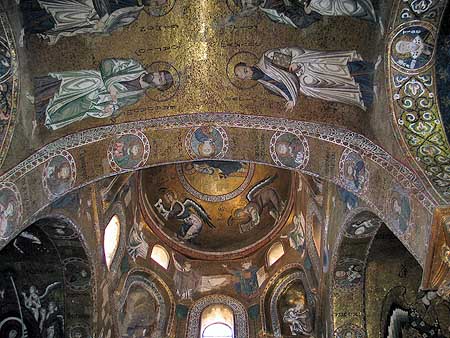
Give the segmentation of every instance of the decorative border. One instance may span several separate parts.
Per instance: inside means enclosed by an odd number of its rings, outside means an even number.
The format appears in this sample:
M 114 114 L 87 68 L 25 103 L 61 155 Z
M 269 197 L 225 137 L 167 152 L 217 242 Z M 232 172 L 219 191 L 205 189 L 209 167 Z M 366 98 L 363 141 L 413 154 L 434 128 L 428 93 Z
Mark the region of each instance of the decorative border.
M 76 171 L 77 171 L 74 157 L 67 151 L 64 150 L 59 153 L 61 154 L 56 155 L 50 159 L 49 159 L 45 165 L 42 177 L 42 182 L 44 189 L 45 190 L 47 194 L 49 199 L 52 200 L 58 197 L 63 195 L 72 188 L 76 180 Z M 57 194 L 53 193 L 48 186 L 48 176 L 47 178 L 46 174 L 48 171 L 49 166 L 52 160 L 59 156 L 61 156 L 65 158 L 69 163 L 71 171 L 71 177 L 70 186 L 64 192 Z
M 253 177 L 255 169 L 255 165 L 252 163 L 245 163 L 249 166 L 249 170 L 245 179 L 239 187 L 233 191 L 229 193 L 222 195 L 217 195 L 219 196 L 204 194 L 193 188 L 187 180 L 184 175 L 183 166 L 182 164 L 177 164 L 176 168 L 179 179 L 185 190 L 194 196 L 204 201 L 211 202 L 223 202 L 231 199 L 237 196 L 243 192 L 247 188 L 251 181 Z
M 298 280 L 301 281 L 306 293 L 308 307 L 313 308 L 313 318 L 314 316 L 315 305 L 315 301 L 314 297 L 310 291 L 305 284 L 307 285 L 306 276 L 303 271 L 297 271 L 283 278 L 275 287 L 273 291 L 272 295 L 270 299 L 270 310 L 271 320 L 273 331 L 274 337 L 282 337 L 280 324 L 278 317 L 278 310 L 277 303 L 280 296 L 286 289 L 290 284 Z
M 218 304 L 224 304 L 232 309 L 234 317 L 235 329 L 236 331 L 233 337 L 238 338 L 249 338 L 248 315 L 246 309 L 242 303 L 231 297 L 223 295 L 211 295 L 202 298 L 195 302 L 190 310 L 189 310 L 187 322 L 186 338 L 196 338 L 200 337 L 201 315 L 204 309 L 211 305 Z
M 147 162 L 150 152 L 150 146 L 148 138 L 140 131 L 133 131 L 135 132 L 123 133 L 119 134 L 115 139 L 111 141 L 108 148 L 107 157 L 111 168 L 116 172 L 121 172 L 130 170 L 134 170 L 138 168 Z M 113 154 L 112 148 L 115 143 L 119 138 L 128 135 L 132 135 L 136 136 L 141 140 L 143 147 L 144 152 L 141 161 L 132 168 L 123 168 L 119 166 L 115 161 Z
M 64 270 L 67 270 L 66 267 L 67 264 L 75 263 L 85 265 L 89 271 L 90 275 L 91 274 L 91 268 L 91 267 L 88 261 L 77 257 L 68 257 L 62 261 L 62 265 L 64 266 Z M 89 282 L 84 285 L 78 287 L 74 287 L 72 283 L 66 279 L 66 273 L 64 273 L 65 286 L 66 284 L 70 290 L 77 292 L 84 292 L 90 290 L 92 275 L 91 275 L 90 276 Z
M 301 169 L 305 168 L 309 161 L 309 153 L 310 155 L 309 146 L 307 141 L 301 134 L 301 132 L 294 133 L 286 133 L 278 131 L 272 136 L 270 142 L 270 146 L 269 151 L 272 159 L 276 164 L 277 166 L 286 168 L 295 169 Z M 298 138 L 302 144 L 304 151 L 304 155 L 303 162 L 296 167 L 291 167 L 284 165 L 280 159 L 279 160 L 278 155 L 276 152 L 276 143 L 281 136 L 286 134 L 291 134 Z
M 431 187 L 441 199 L 441 203 L 450 203 L 450 174 L 449 170 L 450 160 L 450 144 L 443 127 L 443 123 L 436 97 L 437 88 L 435 82 L 435 49 L 438 33 L 436 26 L 441 22 L 443 12 L 448 0 L 405 0 L 398 2 L 397 7 L 394 12 L 386 52 L 388 56 L 387 63 L 389 84 L 390 102 L 394 124 L 401 139 L 400 144 L 408 153 L 413 163 L 417 165 L 421 172 L 421 176 L 430 183 Z M 396 66 L 392 59 L 392 47 L 395 37 L 405 28 L 411 26 L 422 26 L 430 31 L 435 41 L 433 52 L 433 56 L 428 64 L 416 70 L 406 70 Z
M 15 127 L 16 121 L 18 101 L 18 95 L 20 84 L 18 71 L 19 67 L 13 32 L 9 23 L 6 13 L 0 13 L 0 21 L 1 29 L 3 30 L 5 39 L 9 45 L 9 49 L 11 56 L 11 66 L 13 67 L 12 74 L 11 105 L 9 120 L 7 126 L 5 127 L 6 131 L 0 145 L 0 166 L 1 168 L 5 159 L 10 146 Z

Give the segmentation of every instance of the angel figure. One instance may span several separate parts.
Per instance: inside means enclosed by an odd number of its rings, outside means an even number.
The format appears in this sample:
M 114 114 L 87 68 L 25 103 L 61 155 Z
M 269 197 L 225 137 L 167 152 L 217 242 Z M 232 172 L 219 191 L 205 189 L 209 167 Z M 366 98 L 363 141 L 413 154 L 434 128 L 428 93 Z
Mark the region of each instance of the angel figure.
M 277 190 L 269 185 L 273 183 L 277 177 L 277 174 L 266 178 L 258 183 L 248 192 L 247 197 L 248 202 L 245 207 L 234 210 L 233 215 L 228 220 L 228 225 L 233 226 L 238 225 L 241 233 L 249 231 L 259 224 L 264 210 L 267 209 L 271 217 L 277 222 L 281 216 L 281 212 L 284 206 L 284 202 L 282 202 Z
M 180 240 L 192 242 L 200 233 L 205 223 L 211 228 L 215 228 L 215 227 L 206 211 L 201 206 L 191 199 L 186 198 L 183 202 L 179 201 L 175 192 L 168 189 L 162 189 L 163 196 L 154 205 L 165 220 L 173 220 L 182 221 L 179 231 L 177 235 Z
M 201 281 L 201 276 L 193 270 L 190 262 L 186 260 L 182 263 L 179 262 L 183 259 L 180 256 L 177 261 L 175 254 L 172 253 L 173 260 L 175 268 L 174 279 L 174 283 L 176 288 L 176 292 L 179 297 L 183 300 L 192 299 L 193 293 L 197 290 L 200 279 Z
M 40 316 L 42 309 L 41 301 L 47 296 L 50 291 L 61 284 L 60 282 L 56 282 L 47 286 L 45 292 L 40 296 L 36 286 L 32 285 L 30 287 L 28 297 L 25 292 L 22 292 L 25 308 L 31 311 L 37 323 L 39 323 Z

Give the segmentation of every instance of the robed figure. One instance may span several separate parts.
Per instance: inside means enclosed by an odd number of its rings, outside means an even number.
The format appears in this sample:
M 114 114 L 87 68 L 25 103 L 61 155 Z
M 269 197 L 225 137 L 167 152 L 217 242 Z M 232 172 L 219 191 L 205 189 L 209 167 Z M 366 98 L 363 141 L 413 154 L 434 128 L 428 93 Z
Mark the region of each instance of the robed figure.
M 300 29 L 305 28 L 318 21 L 324 16 L 347 16 L 369 21 L 374 22 L 378 20 L 374 9 L 371 0 L 288 0 L 234 0 L 235 5 L 240 8 L 242 12 L 237 16 L 246 16 L 258 10 L 274 22 L 288 25 Z M 237 18 L 232 16 L 231 23 Z
M 24 19 L 24 27 L 23 32 L 29 34 L 37 34 L 42 38 L 47 40 L 50 44 L 54 44 L 62 37 L 68 37 L 86 33 L 109 34 L 122 27 L 129 25 L 137 19 L 143 7 L 141 1 L 135 0 L 22 0 L 20 4 Z
M 234 73 L 239 79 L 257 81 L 272 93 L 282 97 L 287 101 L 286 110 L 292 110 L 297 103 L 299 93 L 310 97 L 357 106 L 365 110 L 370 106 L 373 100 L 373 74 L 374 68 L 373 64 L 363 61 L 362 57 L 355 51 L 324 51 L 310 50 L 298 47 L 267 50 L 256 65 L 248 65 L 244 63 L 235 64 Z
M 148 73 L 140 63 L 132 59 L 107 59 L 101 62 L 100 70 L 86 70 L 59 72 L 51 73 L 47 76 L 35 79 L 35 100 L 37 117 L 45 117 L 45 126 L 50 129 L 58 129 L 88 117 L 100 118 L 115 117 L 120 114 L 120 109 L 138 102 L 145 94 L 147 90 L 154 88 L 163 91 L 171 87 L 173 83 L 173 76 L 167 71 Z

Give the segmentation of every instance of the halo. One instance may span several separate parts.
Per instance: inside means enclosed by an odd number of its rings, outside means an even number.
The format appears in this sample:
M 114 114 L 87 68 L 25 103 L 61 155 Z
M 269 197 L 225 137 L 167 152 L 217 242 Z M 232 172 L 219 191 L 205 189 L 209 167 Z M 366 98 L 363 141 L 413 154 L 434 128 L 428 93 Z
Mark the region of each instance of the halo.
M 164 61 L 155 61 L 149 65 L 145 65 L 145 69 L 150 73 L 152 73 L 164 70 L 170 72 L 173 78 L 173 85 L 168 89 L 164 91 L 161 91 L 157 89 L 147 91 L 146 96 L 153 101 L 160 102 L 168 101 L 174 97 L 177 93 L 179 89 L 181 80 L 180 75 L 176 68 L 169 63 Z
M 146 14 L 153 17 L 161 17 L 166 15 L 171 12 L 176 2 L 176 0 L 168 0 L 168 3 L 160 8 L 161 9 L 154 9 L 152 10 L 151 6 L 147 5 L 144 5 L 144 9 L 143 9 Z
M 255 65 L 258 61 L 257 56 L 253 53 L 245 51 L 240 51 L 231 56 L 226 66 L 227 76 L 231 84 L 235 87 L 239 89 L 250 89 L 254 87 L 258 84 L 256 81 L 250 80 L 241 80 L 237 78 L 234 74 L 234 68 L 237 63 L 243 62 L 249 65 Z

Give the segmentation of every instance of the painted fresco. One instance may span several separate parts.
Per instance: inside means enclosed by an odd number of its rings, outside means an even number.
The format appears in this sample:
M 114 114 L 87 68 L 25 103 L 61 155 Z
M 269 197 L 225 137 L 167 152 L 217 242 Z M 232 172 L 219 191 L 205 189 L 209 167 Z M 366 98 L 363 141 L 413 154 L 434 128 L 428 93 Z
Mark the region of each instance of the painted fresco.
M 63 154 L 53 157 L 46 165 L 43 172 L 43 182 L 44 188 L 51 199 L 52 198 L 57 197 L 64 194 L 66 192 L 72 187 L 75 182 L 76 178 L 76 167 L 75 162 L 72 155 L 68 152 L 64 152 Z
M 224 129 L 220 127 L 206 127 L 191 129 L 186 136 L 185 143 L 186 150 L 192 159 L 201 158 L 223 158 L 228 149 L 228 137 Z
M 137 132 L 133 134 L 126 134 L 116 137 L 110 144 L 108 151 L 108 160 L 112 169 L 118 171 L 128 169 L 135 169 L 145 163 L 148 158 L 150 151 L 150 146 L 147 138 L 143 133 Z
M 43 122 L 48 129 L 55 130 L 64 127 L 72 123 L 83 120 L 87 117 L 100 118 L 114 118 L 121 113 L 120 109 L 136 103 L 145 95 L 147 90 L 156 90 L 165 91 L 173 85 L 173 76 L 168 70 L 159 70 L 152 73 L 145 69 L 143 65 L 133 59 L 110 59 L 102 60 L 98 70 L 88 70 L 56 72 L 35 79 L 35 104 L 37 120 Z
M 364 61 L 356 51 L 325 51 L 311 50 L 300 47 L 285 47 L 265 51 L 259 61 L 252 63 L 247 63 L 235 57 L 233 61 L 229 60 L 228 65 L 234 65 L 232 70 L 235 77 L 248 82 L 254 81 L 260 83 L 268 92 L 285 99 L 285 111 L 292 111 L 299 102 L 299 94 L 323 100 L 343 103 L 356 106 L 364 110 L 371 106 L 373 99 L 373 80 L 374 64 Z
M 291 174 L 286 171 L 263 166 L 239 162 L 213 161 L 202 161 L 170 166 L 159 167 L 145 170 L 141 175 L 142 195 L 146 212 L 159 231 L 164 233 L 168 240 L 177 242 L 183 247 L 199 250 L 224 252 L 243 248 L 263 238 L 274 230 L 287 210 L 291 186 Z

